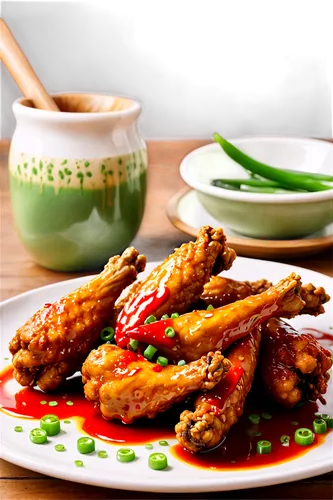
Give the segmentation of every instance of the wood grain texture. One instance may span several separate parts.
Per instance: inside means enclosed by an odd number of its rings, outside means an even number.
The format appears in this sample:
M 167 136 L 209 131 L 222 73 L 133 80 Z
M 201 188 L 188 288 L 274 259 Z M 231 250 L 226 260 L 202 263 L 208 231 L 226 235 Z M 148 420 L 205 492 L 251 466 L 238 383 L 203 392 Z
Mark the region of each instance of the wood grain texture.
M 0 460 L 0 499 L 5 500 L 50 500 L 57 499 L 72 500 L 113 499 L 174 498 L 195 499 L 203 498 L 240 499 L 332 499 L 332 473 L 305 480 L 271 487 L 237 491 L 199 494 L 176 495 L 130 492 L 100 488 L 72 483 L 47 477 Z M 133 243 L 142 253 L 146 254 L 149 261 L 162 259 L 183 242 L 191 239 L 173 227 L 166 216 L 165 207 L 169 199 L 180 189 L 185 186 L 178 172 L 179 163 L 185 155 L 195 148 L 210 142 L 205 140 L 181 140 L 177 141 L 153 141 L 148 143 L 149 159 L 148 194 L 145 215 L 139 232 Z M 7 158 L 9 141 L 1 141 L 0 146 L 0 210 L 1 214 L 0 273 L 0 296 L 2 300 L 31 289 L 82 275 L 81 273 L 60 273 L 47 270 L 33 263 L 21 244 L 15 231 L 11 212 L 7 170 Z M 312 269 L 333 277 L 332 260 L 332 250 L 311 257 L 292 261 L 284 260 L 280 261 Z

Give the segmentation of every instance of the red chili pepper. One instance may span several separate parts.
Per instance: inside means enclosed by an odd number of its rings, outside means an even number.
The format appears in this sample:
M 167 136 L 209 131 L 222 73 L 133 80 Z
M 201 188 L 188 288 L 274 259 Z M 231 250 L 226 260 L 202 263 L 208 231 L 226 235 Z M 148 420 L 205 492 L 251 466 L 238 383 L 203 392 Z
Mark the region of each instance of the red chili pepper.
M 118 318 L 116 326 L 115 339 L 118 345 L 123 348 L 127 345 L 129 338 L 136 338 L 128 336 L 128 331 L 133 329 L 139 325 L 143 325 L 146 318 L 157 310 L 163 302 L 167 300 L 170 295 L 170 291 L 168 287 L 162 285 L 161 287 L 149 293 L 136 295 L 132 300 L 125 305 Z

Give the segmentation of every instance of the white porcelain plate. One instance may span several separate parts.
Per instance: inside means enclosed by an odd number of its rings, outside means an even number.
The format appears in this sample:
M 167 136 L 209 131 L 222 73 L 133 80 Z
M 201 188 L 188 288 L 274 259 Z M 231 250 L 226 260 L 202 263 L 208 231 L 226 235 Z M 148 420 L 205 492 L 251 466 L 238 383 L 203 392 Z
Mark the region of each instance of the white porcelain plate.
M 51 476 L 86 484 L 130 490 L 164 492 L 195 492 L 231 490 L 269 485 L 297 480 L 332 471 L 332 452 L 333 432 L 329 433 L 321 445 L 312 449 L 297 459 L 277 465 L 254 469 L 244 469 L 224 471 L 195 468 L 180 461 L 171 454 L 169 447 L 162 446 L 155 442 L 153 451 L 161 451 L 168 456 L 169 468 L 163 471 L 153 471 L 148 466 L 148 457 L 151 452 L 142 445 L 130 446 L 135 450 L 137 458 L 134 462 L 123 464 L 116 461 L 116 452 L 119 446 L 96 439 L 96 453 L 82 456 L 76 450 L 76 441 L 81 435 L 73 417 L 69 425 L 62 425 L 62 434 L 49 439 L 48 444 L 36 445 L 29 441 L 29 431 L 38 425 L 38 421 L 15 416 L 1 411 L 1 454 L 2 458 L 20 466 Z M 87 277 L 63 282 L 34 290 L 5 301 L 1 305 L 1 368 L 5 368 L 9 363 L 8 343 L 17 328 L 25 322 L 28 317 L 46 302 L 52 302 L 91 279 Z M 237 258 L 228 276 L 241 280 L 254 280 L 264 277 L 275 282 L 295 270 L 301 275 L 304 283 L 309 282 L 324 286 L 329 294 L 333 297 L 333 282 L 331 278 L 311 271 L 282 264 L 245 258 Z M 314 328 L 330 333 L 333 322 L 332 306 L 328 304 L 324 315 L 317 318 L 304 316 L 291 321 L 298 328 Z M 14 393 L 22 388 L 13 380 L 5 390 Z M 58 441 L 65 445 L 66 452 L 56 452 L 54 446 Z M 107 450 L 108 458 L 102 459 L 97 456 L 98 450 Z M 325 413 L 333 413 L 332 398 L 325 408 Z M 84 462 L 84 467 L 76 467 L 73 462 L 80 459 Z M 22 426 L 23 432 L 19 433 L 14 431 L 16 425 Z M 149 263 L 145 275 L 157 264 Z M 56 412 L 56 408 L 48 408 L 45 413 Z M 168 439 L 170 447 L 177 441 Z

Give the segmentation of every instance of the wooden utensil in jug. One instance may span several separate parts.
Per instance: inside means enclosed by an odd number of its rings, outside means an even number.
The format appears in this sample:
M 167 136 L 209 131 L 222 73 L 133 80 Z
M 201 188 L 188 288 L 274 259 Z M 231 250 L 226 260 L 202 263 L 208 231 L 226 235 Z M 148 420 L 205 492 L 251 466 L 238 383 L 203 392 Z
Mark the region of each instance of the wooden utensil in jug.
M 36 108 L 44 110 L 55 111 L 60 111 L 58 107 L 52 98 L 46 91 L 30 64 L 11 32 L 4 20 L 0 17 L 0 58 L 20 89 L 23 95 L 31 100 Z

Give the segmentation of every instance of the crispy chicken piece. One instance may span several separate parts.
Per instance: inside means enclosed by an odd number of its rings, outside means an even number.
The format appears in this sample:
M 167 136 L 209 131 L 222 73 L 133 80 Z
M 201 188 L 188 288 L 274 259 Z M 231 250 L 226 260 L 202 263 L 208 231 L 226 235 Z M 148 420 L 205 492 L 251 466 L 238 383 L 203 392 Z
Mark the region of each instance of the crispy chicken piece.
M 245 281 L 245 282 L 235 280 L 221 276 L 212 276 L 209 282 L 205 284 L 203 292 L 197 305 L 199 308 L 206 307 L 210 304 L 214 307 L 219 307 L 246 298 L 247 296 L 261 293 L 269 288 L 272 284 L 264 278 L 254 282 Z M 325 312 L 323 305 L 331 299 L 323 287 L 316 287 L 310 283 L 301 286 L 300 294 L 305 303 L 304 307 L 299 314 L 308 314 L 316 316 Z
M 227 352 L 228 359 L 232 362 L 232 367 L 224 379 L 211 390 L 205 394 L 201 394 L 196 398 L 194 411 L 185 410 L 180 417 L 180 421 L 175 427 L 177 440 L 183 447 L 192 452 L 204 451 L 216 447 L 222 440 L 233 424 L 237 422 L 238 418 L 242 415 L 246 398 L 251 388 L 259 356 L 260 334 L 259 326 L 243 339 L 232 345 Z
M 301 310 L 300 314 L 309 314 L 315 316 L 317 316 L 325 312 L 323 305 L 330 300 L 330 296 L 328 295 L 323 287 L 316 287 L 310 283 L 309 284 L 303 285 L 301 289 L 301 296 L 305 303 L 305 307 Z
M 121 291 L 135 279 L 138 272 L 144 270 L 146 261 L 145 257 L 139 254 L 135 248 L 129 248 L 120 256 L 116 256 L 111 258 L 101 274 L 86 284 L 52 304 L 46 304 L 40 309 L 21 327 L 17 331 L 9 346 L 10 351 L 13 356 L 14 375 L 17 381 L 24 386 L 37 384 L 42 390 L 52 390 L 58 387 L 65 378 L 73 374 L 76 370 L 81 368 L 82 363 L 89 352 L 95 345 L 101 330 L 108 322 L 113 313 L 113 306 Z
M 272 286 L 272 283 L 263 279 L 253 282 L 238 281 L 222 276 L 212 276 L 210 280 L 204 286 L 203 292 L 200 297 L 200 299 L 196 305 L 198 309 L 205 308 L 209 305 L 211 305 L 216 308 L 244 299 L 249 296 L 261 293 L 265 291 Z
M 262 343 L 259 366 L 260 379 L 270 397 L 286 408 L 291 408 L 303 400 L 319 400 L 325 404 L 325 400 L 322 395 L 326 393 L 328 382 L 330 376 L 328 372 L 332 365 L 332 356 L 330 352 L 319 344 L 311 334 L 299 334 L 295 329 L 285 322 L 277 318 L 273 318 L 262 325 Z
M 197 359 L 208 351 L 219 350 L 224 351 L 228 346 L 249 333 L 253 328 L 271 317 L 280 316 L 287 318 L 295 316 L 303 307 L 304 303 L 299 294 L 300 286 L 300 277 L 293 273 L 261 294 L 252 296 L 214 310 L 194 311 L 172 319 L 161 320 L 150 324 L 139 326 L 127 332 L 128 337 L 148 344 L 152 344 L 171 360 L 178 360 L 183 359 L 189 362 Z M 167 336 L 170 326 L 174 331 L 174 336 Z
M 214 387 L 229 370 L 231 363 L 222 356 L 220 352 L 211 352 L 194 362 L 184 366 L 171 365 L 164 367 L 150 362 L 140 355 L 128 350 L 123 350 L 117 346 L 106 343 L 90 353 L 83 365 L 82 371 L 85 395 L 88 400 L 98 402 L 101 413 L 107 419 L 119 419 L 126 423 L 131 423 L 140 417 L 154 418 L 158 413 L 166 410 L 175 403 L 182 401 L 191 393 L 198 390 L 208 390 Z
M 222 271 L 230 268 L 236 255 L 234 251 L 227 246 L 226 238 L 221 228 L 214 229 L 209 226 L 205 226 L 200 229 L 197 241 L 184 244 L 153 270 L 147 278 L 143 280 L 131 291 L 120 302 L 123 308 L 118 318 L 116 329 L 116 342 L 121 347 L 126 347 L 128 340 L 125 332 L 143 323 L 150 314 L 160 319 L 164 314 L 175 312 L 181 314 L 187 311 L 191 304 L 197 301 L 201 294 L 205 283 L 210 279 L 211 274 L 217 274 Z

